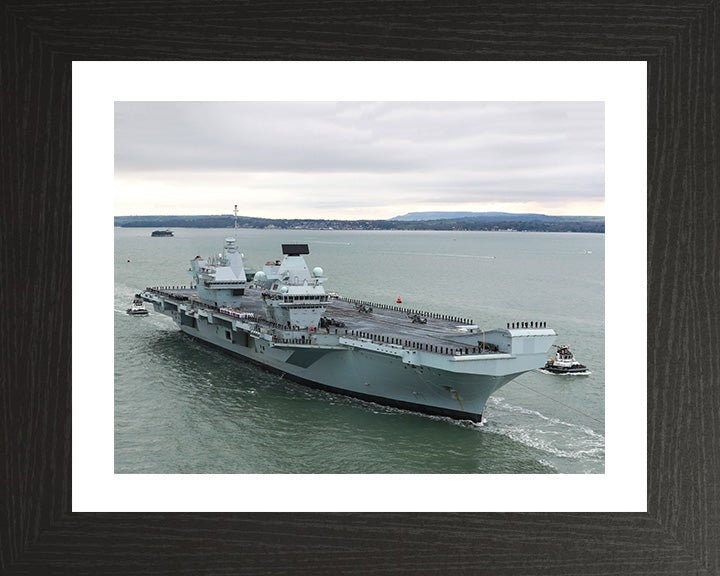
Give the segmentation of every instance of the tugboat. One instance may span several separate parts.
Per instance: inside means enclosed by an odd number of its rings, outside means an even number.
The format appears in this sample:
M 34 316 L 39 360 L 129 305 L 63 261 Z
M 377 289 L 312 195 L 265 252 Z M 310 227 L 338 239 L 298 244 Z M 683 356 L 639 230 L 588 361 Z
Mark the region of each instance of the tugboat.
M 592 373 L 583 365 L 576 361 L 574 356 L 567 345 L 553 345 L 557 350 L 554 360 L 547 361 L 544 367 L 539 371 L 554 374 L 588 375 Z
M 127 315 L 131 315 L 144 316 L 149 314 L 148 310 L 144 306 L 144 302 L 140 296 L 136 296 L 130 308 L 126 310 Z

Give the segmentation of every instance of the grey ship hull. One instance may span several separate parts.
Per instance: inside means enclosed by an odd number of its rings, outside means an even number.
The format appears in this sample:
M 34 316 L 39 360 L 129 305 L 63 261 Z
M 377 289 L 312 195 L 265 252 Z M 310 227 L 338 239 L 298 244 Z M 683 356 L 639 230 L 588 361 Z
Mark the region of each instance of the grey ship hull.
M 156 311 L 167 314 L 177 322 L 184 333 L 303 384 L 377 403 L 426 413 L 479 422 L 488 398 L 496 390 L 522 373 L 543 366 L 555 335 L 551 329 L 497 330 L 483 334 L 487 342 L 495 342 L 500 352 L 494 353 L 467 346 L 479 342 L 480 335 L 451 335 L 453 349 L 443 348 L 440 354 L 431 344 L 400 339 L 393 343 L 379 335 L 343 329 L 301 334 L 278 332 L 277 327 L 270 329 L 252 319 L 235 319 L 219 310 L 187 299 L 187 291 L 164 292 L 144 293 L 142 298 L 152 303 Z M 339 303 L 331 310 L 336 318 L 345 318 Z
M 488 398 L 493 392 L 516 376 L 480 376 L 461 374 L 408 365 L 398 358 L 366 350 L 323 350 L 301 349 L 290 350 L 280 347 L 271 347 L 259 342 L 250 347 L 234 345 L 216 332 L 211 325 L 201 326 L 198 330 L 182 325 L 181 330 L 188 335 L 225 350 L 272 371 L 283 374 L 295 381 L 305 385 L 351 396 L 364 400 L 425 413 L 478 421 L 482 419 L 482 410 Z M 448 387 L 458 392 L 458 398 Z

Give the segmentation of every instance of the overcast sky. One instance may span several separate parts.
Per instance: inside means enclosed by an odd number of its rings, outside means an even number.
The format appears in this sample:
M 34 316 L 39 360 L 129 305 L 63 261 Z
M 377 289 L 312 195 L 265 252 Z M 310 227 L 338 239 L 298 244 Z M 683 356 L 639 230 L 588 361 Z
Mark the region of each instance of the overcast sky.
M 604 106 L 602 102 L 359 102 L 115 102 L 115 215 L 180 214 L 229 214 L 237 202 L 240 215 L 276 218 L 382 219 L 413 211 L 483 211 L 538 212 L 547 214 L 604 215 Z

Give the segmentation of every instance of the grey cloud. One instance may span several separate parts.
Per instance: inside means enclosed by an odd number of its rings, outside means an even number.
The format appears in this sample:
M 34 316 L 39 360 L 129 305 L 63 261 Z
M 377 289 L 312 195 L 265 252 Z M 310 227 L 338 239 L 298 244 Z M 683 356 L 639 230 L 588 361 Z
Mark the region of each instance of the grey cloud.
M 115 106 L 115 169 L 117 178 L 143 176 L 177 180 L 190 173 L 271 174 L 287 183 L 293 174 L 314 174 L 325 177 L 320 186 L 334 186 L 359 195 L 364 188 L 370 202 L 377 202 L 371 195 L 392 191 L 431 201 L 437 193 L 460 202 L 496 201 L 499 192 L 515 201 L 537 201 L 541 194 L 572 198 L 602 198 L 604 187 L 604 107 L 602 102 L 338 102 L 117 102 Z

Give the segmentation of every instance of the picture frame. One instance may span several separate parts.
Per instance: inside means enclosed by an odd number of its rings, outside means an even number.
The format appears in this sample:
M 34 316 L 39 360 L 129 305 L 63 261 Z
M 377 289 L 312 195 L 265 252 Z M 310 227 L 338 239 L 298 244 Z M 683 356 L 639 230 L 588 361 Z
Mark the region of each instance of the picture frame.
M 718 309 L 717 214 L 718 166 L 718 71 L 714 66 L 720 16 L 718 1 L 669 4 L 506 4 L 436 6 L 427 2 L 408 4 L 279 5 L 193 4 L 173 5 L 169 12 L 159 4 L 79 5 L 60 1 L 47 6 L 10 1 L 0 10 L 1 78 L 0 188 L 6 191 L 0 224 L 5 255 L 2 384 L 0 388 L 0 511 L 0 572 L 10 574 L 365 573 L 618 574 L 720 574 L 720 424 L 717 376 L 720 356 L 714 336 Z M 71 290 L 71 243 L 87 241 L 72 235 L 71 61 L 141 59 L 328 60 L 646 60 L 648 73 L 648 437 L 648 513 L 71 513 L 72 364 L 89 360 L 72 354 L 71 310 L 83 300 Z

